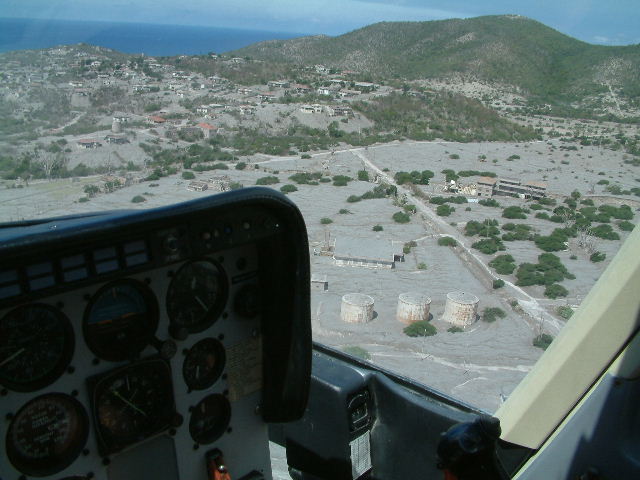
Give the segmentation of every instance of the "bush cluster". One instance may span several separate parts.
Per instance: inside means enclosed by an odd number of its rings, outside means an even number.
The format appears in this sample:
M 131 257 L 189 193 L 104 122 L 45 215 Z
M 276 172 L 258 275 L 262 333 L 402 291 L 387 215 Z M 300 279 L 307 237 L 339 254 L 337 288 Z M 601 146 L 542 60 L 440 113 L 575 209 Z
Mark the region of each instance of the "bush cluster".
M 525 213 L 521 207 L 517 206 L 511 206 L 503 209 L 502 217 L 510 219 L 526 219 L 527 217 Z
M 457 242 L 454 238 L 450 237 L 440 237 L 437 242 L 439 246 L 449 246 L 453 247 L 457 246 Z
M 399 212 L 394 213 L 392 217 L 395 222 L 403 224 L 406 223 L 410 222 L 410 216 L 406 213 L 401 211 L 397 211 Z
M 297 184 L 310 184 L 310 182 L 317 182 L 322 177 L 322 173 L 318 172 L 313 172 L 309 173 L 305 172 L 301 172 L 290 176 L 289 179 L 290 180 Z
M 504 275 L 508 275 L 512 273 L 516 268 L 515 260 L 511 255 L 507 254 L 503 254 L 496 257 L 489 262 L 489 266 L 495 269 L 498 274 Z
M 448 206 L 450 205 L 442 204 L 444 205 L 439 205 L 436 210 L 436 214 L 439 216 L 448 216 L 455 211 L 455 208 Z
M 503 318 L 507 315 L 501 308 L 497 307 L 488 307 L 483 310 L 482 316 L 482 320 L 486 322 L 491 323 L 499 318 Z
M 507 233 L 503 234 L 501 238 L 505 241 L 528 240 L 533 240 L 533 236 L 531 233 L 531 228 L 529 225 L 521 224 L 507 223 L 502 226 L 502 229 L 507 231 Z
M 492 198 L 488 198 L 490 199 L 484 199 L 479 201 L 478 203 L 483 206 L 492 207 L 498 207 L 499 209 L 500 205 L 499 202 Z
M 402 330 L 407 336 L 414 337 L 423 337 L 436 335 L 437 331 L 435 327 L 427 321 L 416 321 Z
M 469 221 L 465 226 L 464 232 L 466 236 L 471 236 L 478 235 L 482 237 L 497 237 L 501 231 L 497 227 L 499 221 L 491 219 L 485 219 L 482 223 L 474 220 Z
M 394 178 L 397 184 L 401 185 L 409 183 L 420 185 L 428 185 L 430 180 L 430 179 L 434 177 L 434 172 L 427 170 L 420 171 L 413 171 L 409 172 L 401 171 L 397 172 L 394 176 Z
M 566 279 L 575 279 L 574 275 L 570 273 L 562 263 L 559 257 L 551 253 L 545 253 L 538 255 L 538 264 L 526 263 L 521 263 L 516 272 L 517 284 L 519 286 L 542 285 L 549 286 Z
M 472 248 L 476 249 L 483 253 L 491 255 L 499 251 L 504 251 L 505 247 L 501 240 L 492 236 L 491 238 L 483 239 L 476 242 L 472 244 Z
M 590 261 L 594 263 L 597 263 L 605 260 L 606 256 L 607 255 L 601 252 L 597 251 L 590 256 Z
M 279 181 L 278 177 L 274 176 L 268 176 L 266 177 L 262 177 L 256 180 L 256 185 L 271 185 L 279 183 Z
M 460 196 L 446 197 L 437 196 L 429 198 L 429 203 L 433 204 L 442 205 L 446 203 L 450 203 L 459 204 L 468 203 L 468 199 L 464 196 Z

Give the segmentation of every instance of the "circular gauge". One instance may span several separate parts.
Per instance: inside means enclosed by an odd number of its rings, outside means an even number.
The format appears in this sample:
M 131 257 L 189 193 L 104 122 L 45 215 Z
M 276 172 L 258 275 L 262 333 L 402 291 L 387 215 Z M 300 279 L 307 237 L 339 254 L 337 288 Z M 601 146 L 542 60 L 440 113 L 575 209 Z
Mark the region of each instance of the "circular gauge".
M 215 339 L 211 338 L 206 338 L 196 343 L 188 352 L 183 363 L 183 375 L 186 385 L 192 390 L 203 390 L 213 385 L 219 378 L 224 368 L 225 360 L 225 350 L 221 343 Z
M 92 297 L 85 311 L 83 325 L 83 331 L 86 343 L 93 353 L 100 358 L 111 361 L 120 361 L 130 359 L 140 353 L 149 343 L 153 339 L 158 323 L 158 307 L 155 297 L 149 288 L 137 281 L 128 279 L 115 281 L 104 286 Z
M 24 392 L 34 391 L 53 383 L 64 372 L 72 357 L 74 349 L 74 336 L 72 327 L 67 317 L 54 307 L 43 304 L 32 304 L 19 307 L 6 314 L 0 321 L 0 384 L 12 390 Z
M 213 394 L 206 397 L 202 400 L 193 408 L 189 425 L 189 431 L 194 441 L 200 444 L 209 444 L 214 442 L 221 437 L 227 428 L 231 417 L 231 407 L 229 402 L 223 395 L 217 394 Z
M 197 333 L 203 331 L 215 322 L 222 311 L 226 302 L 227 292 L 226 280 L 221 268 L 211 261 L 207 260 L 199 260 L 186 263 L 176 272 L 169 286 L 167 294 L 167 311 L 173 328 L 184 328 L 190 333 Z
M 164 360 L 153 359 L 115 370 L 90 381 L 93 385 L 92 393 L 93 407 L 102 454 L 113 453 L 158 433 L 170 427 L 175 415 L 175 409 L 170 368 Z
M 50 393 L 35 398 L 23 406 L 13 418 L 7 432 L 6 441 L 7 456 L 14 467 L 26 475 L 43 476 L 55 474 L 70 465 L 82 451 L 88 436 L 88 417 L 82 405 L 71 396 L 60 393 Z

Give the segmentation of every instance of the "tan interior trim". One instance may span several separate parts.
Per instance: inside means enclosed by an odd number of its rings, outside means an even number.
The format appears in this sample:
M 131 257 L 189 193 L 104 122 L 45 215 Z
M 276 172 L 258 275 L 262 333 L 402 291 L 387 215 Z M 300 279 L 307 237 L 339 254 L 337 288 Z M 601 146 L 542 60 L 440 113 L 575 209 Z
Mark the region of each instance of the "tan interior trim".
M 527 376 L 522 381 L 496 413 L 501 422 L 503 440 L 534 449 L 538 449 L 609 366 L 631 337 L 638 327 L 638 315 L 640 304 L 640 225 L 633 231 L 576 312 Z

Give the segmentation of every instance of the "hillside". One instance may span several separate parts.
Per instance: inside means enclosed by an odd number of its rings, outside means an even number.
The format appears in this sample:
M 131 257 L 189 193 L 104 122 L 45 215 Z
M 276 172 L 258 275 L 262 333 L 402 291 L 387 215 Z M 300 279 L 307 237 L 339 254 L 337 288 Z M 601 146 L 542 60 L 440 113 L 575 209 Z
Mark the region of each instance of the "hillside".
M 231 53 L 262 60 L 311 65 L 320 63 L 331 67 L 369 73 L 375 78 L 415 79 L 420 78 L 440 78 L 461 75 L 481 80 L 512 85 L 527 94 L 541 97 L 574 99 L 602 91 L 610 85 L 621 89 L 623 95 L 632 98 L 640 97 L 640 45 L 619 47 L 593 45 L 579 41 L 533 20 L 520 16 L 505 15 L 424 22 L 384 22 L 365 27 L 337 37 L 318 36 L 258 43 Z

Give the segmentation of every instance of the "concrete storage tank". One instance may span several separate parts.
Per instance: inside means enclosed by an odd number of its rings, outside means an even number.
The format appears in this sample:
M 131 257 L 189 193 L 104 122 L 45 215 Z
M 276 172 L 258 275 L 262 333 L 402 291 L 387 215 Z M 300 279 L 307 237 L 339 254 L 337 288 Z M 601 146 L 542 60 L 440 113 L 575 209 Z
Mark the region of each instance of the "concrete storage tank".
M 408 324 L 418 321 L 428 320 L 431 300 L 428 296 L 417 293 L 408 292 L 399 295 L 396 316 L 397 320 L 403 323 Z
M 343 296 L 341 306 L 341 320 L 348 323 L 364 323 L 369 322 L 373 319 L 374 305 L 374 299 L 370 296 L 358 293 L 351 293 Z
M 460 327 L 466 327 L 472 324 L 476 319 L 479 300 L 477 296 L 469 293 L 456 291 L 458 292 L 451 292 L 447 294 L 445 309 L 443 316 L 443 320 Z

